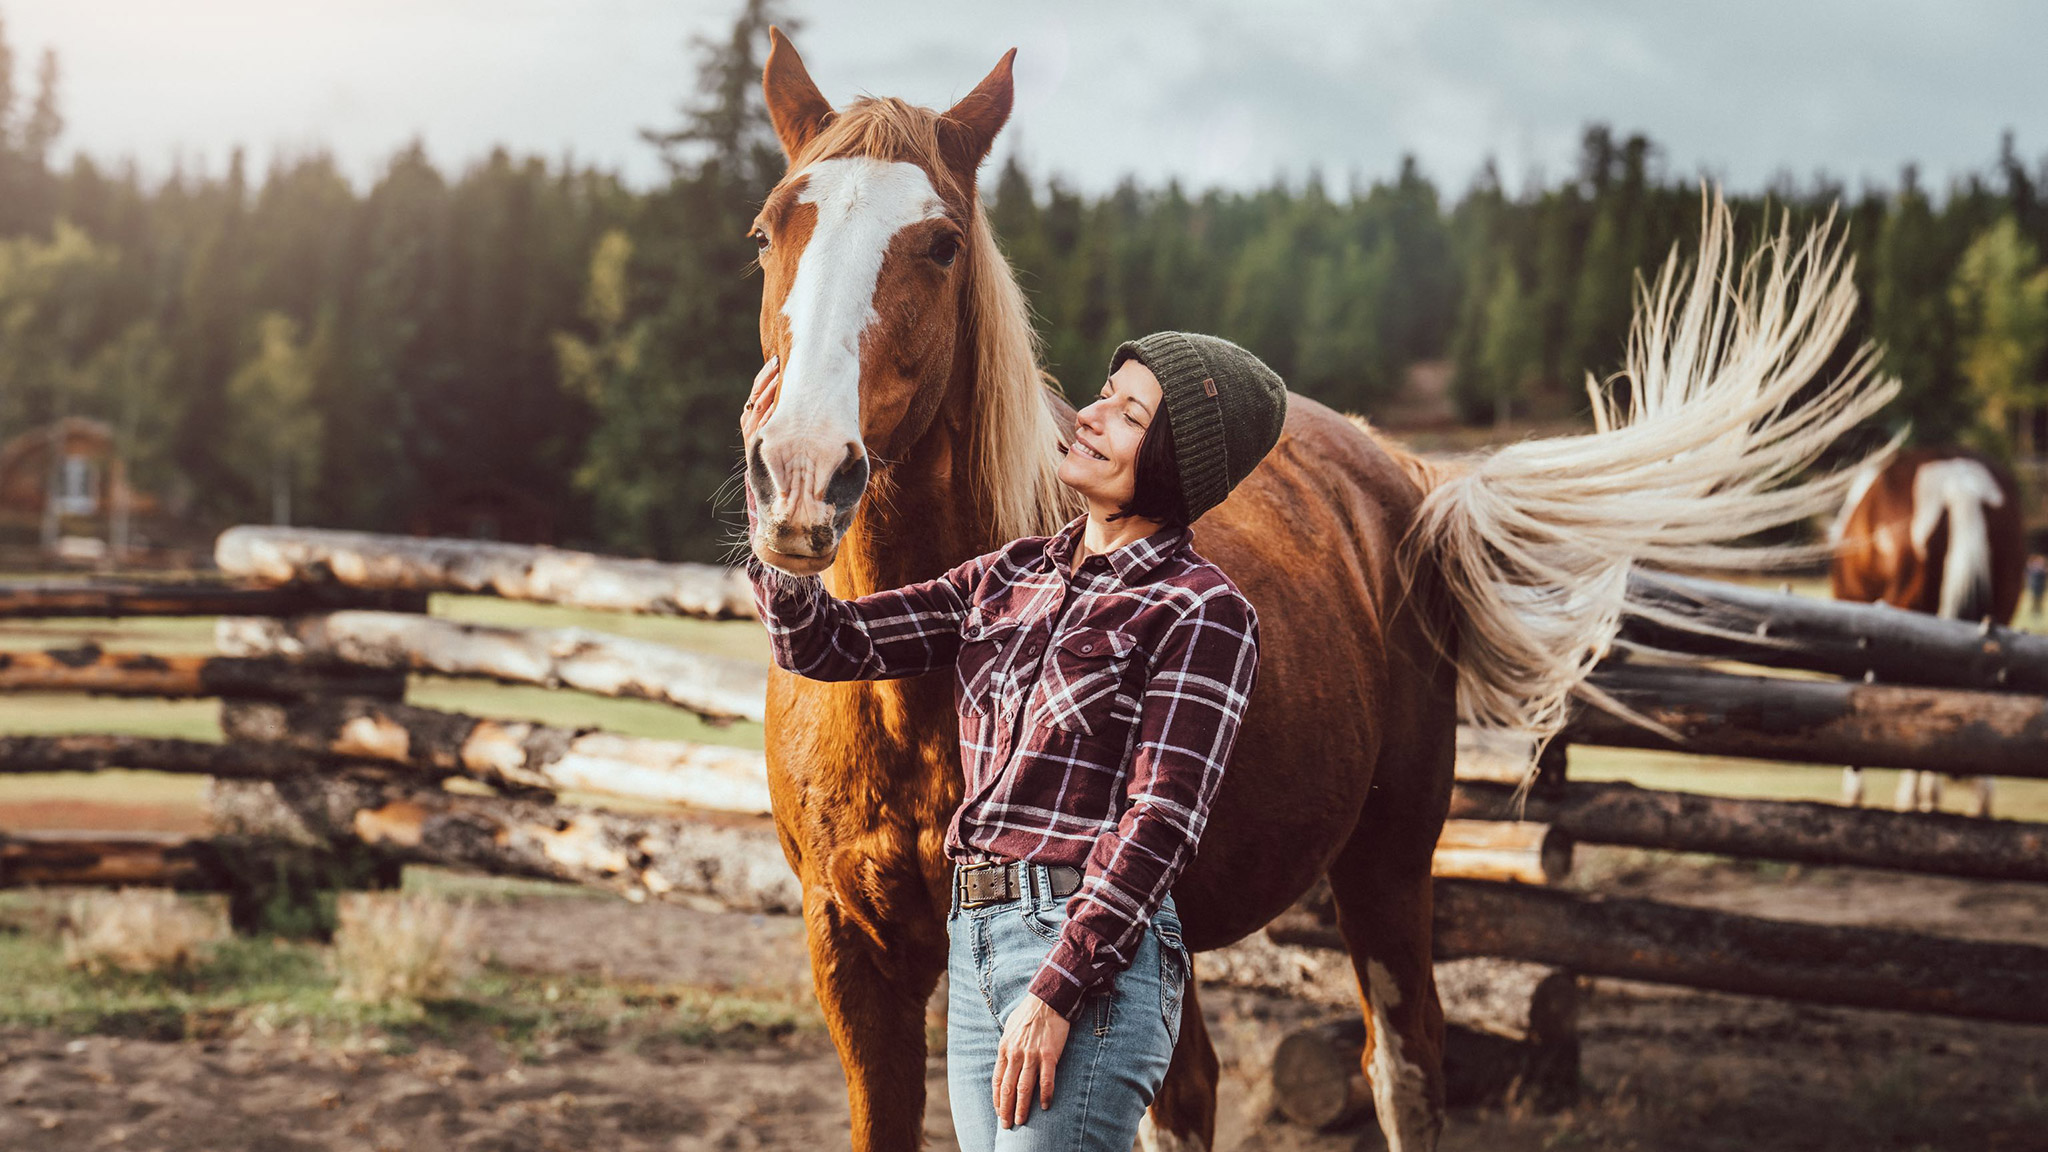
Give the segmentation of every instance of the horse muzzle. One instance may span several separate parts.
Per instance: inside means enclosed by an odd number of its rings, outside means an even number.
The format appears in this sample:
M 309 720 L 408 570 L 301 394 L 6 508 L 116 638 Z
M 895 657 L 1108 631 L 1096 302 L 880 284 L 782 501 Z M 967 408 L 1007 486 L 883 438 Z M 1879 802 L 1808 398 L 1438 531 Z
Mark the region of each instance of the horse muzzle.
M 771 442 L 759 436 L 749 448 L 746 479 L 751 507 L 756 510 L 750 528 L 749 546 L 763 563 L 795 576 L 816 575 L 830 566 L 858 508 L 870 475 L 866 455 L 855 442 L 827 454 L 793 442 Z

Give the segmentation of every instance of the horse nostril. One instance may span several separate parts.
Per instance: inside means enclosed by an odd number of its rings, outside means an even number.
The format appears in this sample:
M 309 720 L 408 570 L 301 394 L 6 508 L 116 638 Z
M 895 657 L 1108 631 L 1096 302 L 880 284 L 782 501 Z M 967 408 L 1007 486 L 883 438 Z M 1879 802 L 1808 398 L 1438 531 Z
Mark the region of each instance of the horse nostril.
M 857 504 L 864 492 L 869 476 L 869 466 L 866 458 L 857 445 L 849 445 L 846 459 L 836 469 L 827 484 L 824 495 L 825 503 L 836 509 L 842 509 Z
M 775 491 L 770 470 L 766 462 L 763 450 L 763 438 L 758 437 L 746 447 L 748 479 L 757 503 L 764 504 L 772 503 Z

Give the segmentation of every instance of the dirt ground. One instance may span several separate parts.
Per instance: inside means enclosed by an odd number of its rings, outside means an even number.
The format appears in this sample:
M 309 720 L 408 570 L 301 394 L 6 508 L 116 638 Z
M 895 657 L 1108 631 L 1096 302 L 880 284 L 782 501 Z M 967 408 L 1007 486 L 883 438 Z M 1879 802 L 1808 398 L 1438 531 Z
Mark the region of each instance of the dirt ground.
M 814 1027 L 778 1037 L 719 1043 L 562 1041 L 517 1053 L 485 1032 L 393 1047 L 375 1035 L 355 1042 L 316 1041 L 302 1032 L 254 1030 L 187 1041 L 0 1029 L 0 1149 L 264 1150 L 458 1150 L 827 1149 L 847 1144 L 840 1068 L 827 1039 Z M 1554 1116 L 1511 1107 L 1454 1112 L 1443 1144 L 1447 1152 L 1554 1150 L 1954 1149 L 1989 1152 L 2048 1149 L 2048 1029 L 1804 1006 L 1600 980 L 1591 987 L 1582 1021 L 1584 1101 Z M 575 975 L 731 989 L 790 990 L 808 986 L 799 924 L 792 920 L 563 897 L 523 897 L 483 906 L 484 937 L 497 962 L 537 979 Z M 1760 914 L 2048 944 L 2048 887 L 1967 883 L 1859 872 L 1753 868 L 1589 854 L 1583 869 L 1604 890 Z M 1343 1152 L 1380 1147 L 1371 1130 L 1310 1133 L 1272 1116 L 1259 1080 L 1279 1036 L 1319 1010 L 1262 994 L 1209 986 L 1201 996 L 1224 1068 L 1218 1152 Z M 928 1146 L 952 1149 L 941 1055 L 928 1070 Z

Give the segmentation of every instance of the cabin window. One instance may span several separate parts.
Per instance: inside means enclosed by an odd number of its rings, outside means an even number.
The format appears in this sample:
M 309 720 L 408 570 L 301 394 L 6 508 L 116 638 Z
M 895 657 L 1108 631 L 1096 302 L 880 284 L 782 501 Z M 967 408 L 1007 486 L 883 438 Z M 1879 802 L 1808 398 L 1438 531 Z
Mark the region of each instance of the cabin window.
M 77 516 L 90 515 L 98 508 L 98 475 L 92 459 L 82 455 L 68 454 L 63 458 L 59 472 L 59 488 L 57 496 L 58 512 L 63 515 Z

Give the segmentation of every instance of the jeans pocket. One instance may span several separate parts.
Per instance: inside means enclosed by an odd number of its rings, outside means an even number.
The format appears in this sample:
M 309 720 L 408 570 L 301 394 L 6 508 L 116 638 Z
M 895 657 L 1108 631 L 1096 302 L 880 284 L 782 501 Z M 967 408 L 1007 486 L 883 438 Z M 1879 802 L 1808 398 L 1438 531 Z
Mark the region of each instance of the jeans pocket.
M 1169 918 L 1160 917 L 1154 919 L 1159 943 L 1161 1013 L 1167 1032 L 1170 1047 L 1177 1045 L 1181 1027 L 1186 984 L 1191 977 L 1190 959 L 1181 936 L 1179 923 Z
M 1056 903 L 1048 907 L 1034 908 L 1026 902 L 1021 912 L 1021 919 L 1028 930 L 1043 941 L 1050 943 L 1056 943 L 1067 919 L 1063 904 Z

